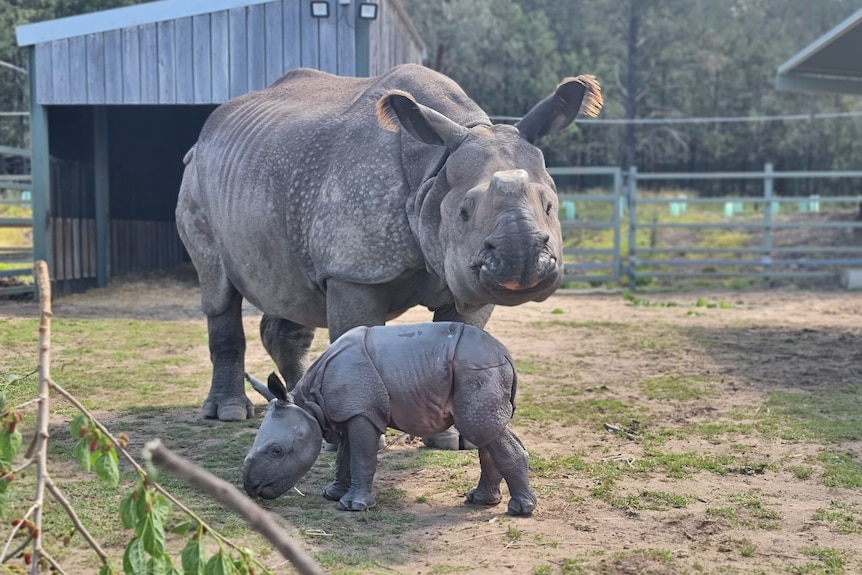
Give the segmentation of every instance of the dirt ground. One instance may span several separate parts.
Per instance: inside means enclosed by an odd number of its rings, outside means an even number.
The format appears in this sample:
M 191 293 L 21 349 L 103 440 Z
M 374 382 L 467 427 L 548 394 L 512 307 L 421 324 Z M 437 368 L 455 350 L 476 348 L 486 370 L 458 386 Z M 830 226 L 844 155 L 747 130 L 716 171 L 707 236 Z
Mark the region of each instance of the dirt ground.
M 766 416 L 770 392 L 831 390 L 857 386 L 849 401 L 859 408 L 862 358 L 862 293 L 774 291 L 650 294 L 651 303 L 675 304 L 633 306 L 618 293 L 560 292 L 544 302 L 496 310 L 486 329 L 504 343 L 524 369 L 519 376 L 519 393 L 525 404 L 552 406 L 557 414 L 594 396 L 642 414 L 638 422 L 616 419 L 616 412 L 596 412 L 581 422 L 573 408 L 573 419 L 515 415 L 512 425 L 532 455 L 546 462 L 576 457 L 586 465 L 537 470 L 531 477 L 540 502 L 533 517 L 513 519 L 504 515 L 505 505 L 492 509 L 469 507 L 454 487 L 478 479 L 478 460 L 456 469 L 399 467 L 401 451 L 423 449 L 402 439 L 381 454 L 376 490 L 402 490 L 396 501 L 381 501 L 382 512 L 407 514 L 404 527 L 369 545 L 379 547 L 381 566 L 346 572 L 415 573 L 599 573 L 603 574 L 742 573 L 862 573 L 862 487 L 828 487 L 816 458 L 826 449 L 862 458 L 862 440 L 849 440 L 837 445 L 743 430 L 743 425 Z M 60 299 L 54 305 L 55 317 L 132 317 L 201 322 L 197 289 L 188 277 L 114 282 L 110 287 Z M 719 473 L 698 469 L 678 476 L 663 467 L 637 472 L 638 462 L 655 459 L 655 449 L 644 442 L 644 434 L 664 430 L 671 437 L 659 447 L 664 452 L 718 457 L 728 455 L 767 466 Z M 354 547 L 329 541 L 306 512 L 292 508 L 291 495 L 266 506 L 288 522 L 309 552 L 343 552 Z M 648 494 L 669 493 L 686 497 L 685 505 L 626 507 L 598 495 L 602 464 L 623 471 L 613 480 L 614 500 L 646 501 Z M 674 376 L 708 383 L 709 393 L 680 398 L 649 395 L 646 383 Z M 834 522 L 816 518 L 817 511 L 837 506 L 855 518 L 851 531 L 837 529 Z M 347 533 L 373 532 L 377 525 L 362 514 L 343 514 L 339 519 Z M 687 431 L 692 425 L 709 423 L 740 425 L 739 432 L 708 437 Z M 299 486 L 312 498 L 322 489 L 324 470 Z M 2 302 L 0 316 L 23 314 L 32 303 Z M 428 320 L 429 312 L 415 308 L 397 322 Z M 247 308 L 247 332 L 255 332 L 258 312 Z M 250 345 L 250 361 L 262 359 L 263 350 Z M 792 471 L 805 465 L 814 471 L 804 478 Z M 205 395 L 208 383 L 201 382 L 200 399 Z M 840 566 L 828 561 L 837 554 Z

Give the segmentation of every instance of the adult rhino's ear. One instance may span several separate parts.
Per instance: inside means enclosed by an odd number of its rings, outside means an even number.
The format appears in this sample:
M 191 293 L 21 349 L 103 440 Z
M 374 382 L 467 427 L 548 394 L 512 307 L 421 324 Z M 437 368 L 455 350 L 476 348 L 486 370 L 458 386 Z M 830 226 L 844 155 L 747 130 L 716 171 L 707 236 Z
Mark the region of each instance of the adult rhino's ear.
M 603 105 L 603 99 L 600 86 L 595 77 L 590 75 L 583 75 L 564 79 L 557 87 L 554 93 L 537 104 L 515 125 L 527 141 L 534 144 L 543 137 L 557 132 L 569 125 L 580 112 L 592 117 L 597 116 Z
M 402 127 L 416 139 L 427 144 L 444 146 L 451 151 L 458 147 L 468 132 L 467 128 L 451 120 L 442 114 L 417 102 L 410 93 L 399 90 L 393 90 L 388 92 L 377 101 L 376 112 L 379 125 L 383 128 L 392 131 Z

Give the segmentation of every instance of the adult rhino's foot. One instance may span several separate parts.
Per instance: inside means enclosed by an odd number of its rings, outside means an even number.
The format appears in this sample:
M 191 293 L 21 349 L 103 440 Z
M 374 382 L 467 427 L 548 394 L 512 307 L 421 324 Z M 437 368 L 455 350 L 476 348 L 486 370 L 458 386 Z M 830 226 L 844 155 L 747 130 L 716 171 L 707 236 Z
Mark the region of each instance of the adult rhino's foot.
M 464 450 L 475 449 L 477 447 L 463 437 L 453 425 L 442 432 L 432 436 L 423 439 L 423 444 L 428 447 L 444 450 Z
M 338 501 L 349 492 L 349 483 L 345 484 L 333 481 L 324 488 L 323 495 L 325 498 L 331 501 Z
M 537 501 L 535 495 L 531 494 L 524 495 L 520 494 L 515 496 L 514 496 L 509 500 L 507 513 L 512 516 L 530 516 L 535 509 Z
M 502 496 L 500 490 L 490 491 L 477 487 L 467 492 L 466 497 L 467 502 L 479 505 L 493 506 L 498 504 L 502 501 Z
M 243 395 L 242 397 L 234 397 L 217 400 L 209 396 L 205 401 L 202 408 L 202 414 L 205 419 L 217 419 L 223 421 L 238 421 L 254 418 L 254 407 L 250 400 Z
M 376 506 L 376 500 L 372 493 L 351 490 L 346 493 L 337 503 L 337 509 L 344 511 L 366 511 Z

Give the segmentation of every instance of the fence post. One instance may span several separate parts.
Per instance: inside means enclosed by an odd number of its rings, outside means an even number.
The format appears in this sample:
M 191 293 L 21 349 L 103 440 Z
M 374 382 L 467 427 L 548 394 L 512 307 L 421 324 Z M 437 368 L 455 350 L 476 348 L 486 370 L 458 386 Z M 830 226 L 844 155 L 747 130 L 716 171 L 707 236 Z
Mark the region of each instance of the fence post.
M 762 258 L 764 275 L 763 280 L 765 287 L 769 287 L 770 279 L 771 249 L 772 245 L 771 236 L 772 212 L 773 186 L 774 180 L 772 176 L 773 170 L 773 163 L 766 163 L 764 167 L 765 176 L 764 180 L 763 189 L 764 204 L 763 211 L 763 223 L 764 227 L 763 236 L 763 254 Z
M 637 180 L 637 170 L 636 166 L 630 166 L 629 168 L 626 193 L 628 198 L 629 228 L 628 232 L 629 240 L 629 252 L 627 273 L 630 290 L 636 290 L 636 285 L 635 271 L 636 265 L 636 228 L 637 218 L 636 214 L 637 208 L 636 200 Z

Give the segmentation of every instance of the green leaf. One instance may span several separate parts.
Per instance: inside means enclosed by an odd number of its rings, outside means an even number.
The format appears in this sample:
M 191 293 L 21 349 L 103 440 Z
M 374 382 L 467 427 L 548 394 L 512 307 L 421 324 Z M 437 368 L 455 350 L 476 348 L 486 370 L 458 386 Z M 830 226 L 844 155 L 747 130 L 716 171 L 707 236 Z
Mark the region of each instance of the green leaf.
M 100 452 L 95 462 L 95 471 L 98 478 L 104 483 L 112 487 L 117 487 L 120 477 L 119 470 L 116 459 L 112 458 L 110 452 Z
M 152 514 L 155 524 L 163 531 L 166 522 L 170 513 L 170 503 L 165 496 L 157 492 L 152 498 L 152 504 L 150 512 Z
M 170 529 L 171 533 L 182 535 L 185 535 L 190 529 L 193 524 L 189 521 L 183 521 Z
M 9 461 L 12 461 L 17 453 L 20 449 L 22 444 L 22 437 L 20 432 L 16 430 L 9 434 L 5 429 L 0 432 L 0 457 Z
M 230 556 L 221 550 L 211 557 L 207 562 L 204 569 L 204 575 L 231 575 L 235 572 Z
M 90 423 L 88 418 L 84 415 L 80 413 L 74 417 L 70 423 L 70 433 L 75 440 L 79 438 L 80 429 L 86 425 L 88 428 Z
M 127 546 L 123 558 L 123 566 L 125 575 L 146 575 L 147 571 L 147 558 L 141 540 L 137 537 L 133 537 Z
M 204 570 L 205 560 L 202 549 L 200 539 L 190 539 L 181 553 L 182 568 L 184 575 L 202 575 Z
M 120 501 L 120 516 L 124 528 L 127 529 L 134 527 L 137 521 L 136 502 L 133 498 L 133 493 L 129 493 Z
M 99 571 L 99 575 L 116 575 L 116 572 L 113 567 L 110 563 L 103 563 Z
M 74 447 L 74 455 L 79 464 L 84 471 L 89 472 L 91 468 L 91 453 L 89 449 L 89 441 L 86 437 L 78 440 Z
M 149 513 L 139 520 L 139 527 L 137 531 L 140 535 L 144 550 L 152 556 L 161 556 L 165 551 L 165 534 L 162 525 L 156 525 L 153 514 Z
M 2 412 L 6 405 L 6 399 L 5 394 L 0 393 L 0 412 Z M 15 380 L 14 379 L 10 381 L 9 378 L 11 377 L 15 377 L 14 374 L 10 374 L 6 376 L 6 378 L 7 383 L 8 383 Z

